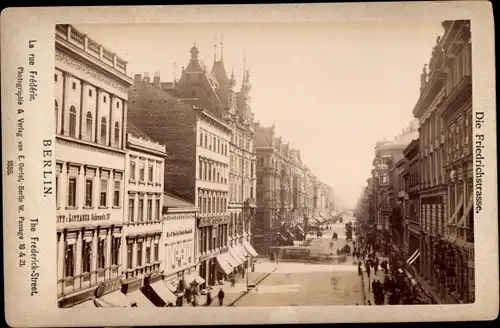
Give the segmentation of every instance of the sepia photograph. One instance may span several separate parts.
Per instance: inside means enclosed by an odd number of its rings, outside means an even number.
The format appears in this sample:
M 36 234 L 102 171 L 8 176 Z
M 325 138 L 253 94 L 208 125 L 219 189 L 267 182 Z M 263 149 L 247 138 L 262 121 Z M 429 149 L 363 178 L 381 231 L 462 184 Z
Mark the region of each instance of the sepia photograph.
M 17 327 L 265 324 L 462 321 L 495 319 L 499 308 L 498 269 L 498 217 L 493 14 L 487 2 L 426 2 L 329 4 L 69 7 L 7 8 L 1 14 L 3 205 L 4 259 L 6 322 Z
M 55 73 L 57 253 L 57 294 L 59 307 L 302 306 L 341 305 L 452 304 L 474 302 L 474 251 L 472 97 L 470 20 L 451 20 L 434 22 L 245 24 L 82 25 L 58 24 L 55 28 Z M 360 130 L 359 119 L 371 122 Z M 321 118 L 321 113 L 329 111 L 328 121 Z

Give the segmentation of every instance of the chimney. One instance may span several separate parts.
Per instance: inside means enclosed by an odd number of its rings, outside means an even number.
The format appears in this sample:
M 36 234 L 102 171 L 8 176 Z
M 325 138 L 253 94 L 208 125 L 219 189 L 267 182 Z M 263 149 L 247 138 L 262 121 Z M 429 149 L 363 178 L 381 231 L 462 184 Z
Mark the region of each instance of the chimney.
M 151 83 L 150 82 L 149 72 L 145 72 L 144 74 L 143 83 L 147 84 Z
M 154 75 L 153 84 L 158 87 L 160 87 L 160 72 L 158 71 L 154 73 Z
M 140 74 L 135 74 L 134 77 L 134 81 L 137 82 L 141 82 L 142 80 L 142 75 Z

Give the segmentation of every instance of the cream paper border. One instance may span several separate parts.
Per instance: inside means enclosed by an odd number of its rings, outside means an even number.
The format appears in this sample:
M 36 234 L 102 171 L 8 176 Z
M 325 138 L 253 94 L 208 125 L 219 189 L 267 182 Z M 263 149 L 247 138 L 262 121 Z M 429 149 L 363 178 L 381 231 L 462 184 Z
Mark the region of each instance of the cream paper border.
M 372 3 L 275 5 L 181 6 L 10 8 L 3 11 L 1 16 L 2 98 L 4 209 L 4 244 L 6 311 L 6 322 L 12 326 L 82 326 L 200 324 L 206 325 L 227 324 L 368 322 L 409 321 L 453 321 L 494 319 L 498 312 L 499 297 L 498 284 L 498 237 L 496 176 L 495 103 L 493 18 L 491 4 L 485 1 L 477 2 L 460 1 L 456 2 Z M 486 122 L 480 131 L 486 134 L 485 142 L 486 174 L 484 181 L 483 210 L 475 219 L 476 303 L 464 305 L 385 306 L 370 307 L 366 306 L 282 307 L 258 307 L 244 308 L 232 307 L 210 308 L 143 309 L 139 308 L 89 309 L 61 309 L 56 306 L 56 236 L 54 198 L 43 198 L 42 171 L 42 140 L 50 138 L 54 144 L 53 111 L 54 25 L 58 23 L 82 24 L 87 23 L 163 23 L 214 22 L 237 23 L 315 21 L 440 21 L 445 20 L 470 19 L 472 28 L 473 70 L 473 105 L 475 111 L 485 111 Z M 36 102 L 25 104 L 26 114 L 24 151 L 27 155 L 24 168 L 33 168 L 25 171 L 26 217 L 38 217 L 41 222 L 36 232 L 25 231 L 26 237 L 39 234 L 41 259 L 40 270 L 41 287 L 39 296 L 29 297 L 28 270 L 20 270 L 17 265 L 17 196 L 16 175 L 6 176 L 6 161 L 17 156 L 15 97 L 16 71 L 18 65 L 25 65 L 27 71 L 28 40 L 37 39 L 36 52 L 36 68 L 38 72 L 38 96 Z

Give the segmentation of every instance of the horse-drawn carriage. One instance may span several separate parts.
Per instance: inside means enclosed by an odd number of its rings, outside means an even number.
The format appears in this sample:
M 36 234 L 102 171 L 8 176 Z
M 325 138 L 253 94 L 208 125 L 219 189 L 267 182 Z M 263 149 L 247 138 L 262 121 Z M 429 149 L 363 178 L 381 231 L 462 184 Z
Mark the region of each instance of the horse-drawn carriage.
M 337 249 L 337 255 L 351 255 L 351 248 L 350 246 L 346 244 L 342 249 Z

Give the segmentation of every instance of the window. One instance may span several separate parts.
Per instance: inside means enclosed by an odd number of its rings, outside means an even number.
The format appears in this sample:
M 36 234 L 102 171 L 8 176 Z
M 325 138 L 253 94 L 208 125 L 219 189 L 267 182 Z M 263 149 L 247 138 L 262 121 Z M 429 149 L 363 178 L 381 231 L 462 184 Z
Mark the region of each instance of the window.
M 76 82 L 72 82 L 72 90 L 76 90 Z
M 137 267 L 142 266 L 142 254 L 143 242 L 138 242 L 137 245 Z
M 114 199 L 113 206 L 118 207 L 120 206 L 120 197 L 121 181 L 119 180 L 115 180 L 114 183 Z
M 153 181 L 153 165 L 149 165 L 148 168 L 148 182 L 152 183 Z
M 202 179 L 203 167 L 203 162 L 201 158 L 199 160 L 199 179 Z
M 58 75 L 56 74 L 54 74 L 54 82 L 58 82 Z
M 135 180 L 135 171 L 136 165 L 134 161 L 131 161 L 130 164 L 130 180 Z
M 107 122 L 105 117 L 102 117 L 101 122 L 101 136 L 100 140 L 101 144 L 106 144 L 107 132 L 106 134 L 107 126 Z
M 56 196 L 55 194 L 56 202 L 56 207 L 58 208 L 60 207 L 59 196 L 59 176 L 60 175 L 56 174 L 55 181 L 55 188 Z
M 112 247 L 111 256 L 111 265 L 118 265 L 119 259 L 119 253 L 121 241 L 121 238 L 119 237 L 113 237 L 111 247 Z
M 143 221 L 143 215 L 144 205 L 144 201 L 143 199 L 139 199 L 138 212 L 138 220 L 139 222 Z
M 133 245 L 132 243 L 128 243 L 127 246 L 127 269 L 132 269 L 133 265 L 132 266 L 133 254 Z
M 155 201 L 155 210 L 156 216 L 155 214 L 156 220 L 160 220 L 160 201 L 161 200 L 157 199 Z
M 200 132 L 200 136 L 199 145 L 202 146 L 203 144 L 203 132 Z
M 201 213 L 202 212 L 203 214 L 202 207 L 202 198 L 201 194 L 198 198 L 198 207 Z
M 120 134 L 120 129 L 119 122 L 115 122 L 114 131 L 114 144 L 117 148 L 119 146 Z
M 103 102 L 106 103 L 107 102 L 107 98 L 104 94 L 103 96 Z
M 214 135 L 213 140 L 213 151 L 217 151 L 216 146 L 216 138 Z
M 91 271 L 91 267 L 92 249 L 92 242 L 90 241 L 84 241 L 83 244 L 82 263 L 82 271 L 83 273 L 87 273 Z
M 58 103 L 56 99 L 55 102 L 55 120 L 56 134 L 58 130 L 58 116 L 59 118 L 58 111 Z
M 150 264 L 151 262 L 151 249 L 150 245 L 146 245 L 146 259 L 145 264 Z
M 118 100 L 116 103 L 116 107 L 119 108 L 120 107 L 120 103 Z
M 67 244 L 66 247 L 64 261 L 64 276 L 67 277 L 73 277 L 75 272 L 75 262 L 74 264 L 75 258 L 75 245 L 73 244 Z
M 205 135 L 204 138 L 204 147 L 207 148 L 207 142 L 208 144 L 207 139 L 207 135 Z
M 159 261 L 159 243 L 155 243 L 154 246 L 154 260 L 155 262 Z
M 148 221 L 152 221 L 152 199 L 148 199 L 147 202 L 147 219 Z
M 106 241 L 104 238 L 100 238 L 98 241 L 97 260 L 97 267 L 98 269 L 102 269 L 105 267 Z
M 220 139 L 217 139 L 217 152 L 220 153 L 221 152 L 220 149 Z
M 87 90 L 89 91 L 88 94 L 89 97 L 92 97 L 93 93 L 92 89 Z
M 101 179 L 100 202 L 100 206 L 102 207 L 106 207 L 107 205 L 107 193 L 108 183 L 107 179 Z
M 92 132 L 93 124 L 92 117 L 92 113 L 89 111 L 86 116 L 86 130 L 85 135 L 87 139 L 87 140 L 91 141 L 92 139 Z
M 92 207 L 93 191 L 93 181 L 92 179 L 88 179 L 86 180 L 85 189 L 85 206 L 88 207 Z
M 69 116 L 69 136 L 75 138 L 76 136 L 76 125 L 77 117 L 76 108 L 73 106 L 70 107 Z
M 144 181 L 144 177 L 145 173 L 144 163 L 141 163 L 140 166 L 140 181 Z
M 129 222 L 134 222 L 134 205 L 135 200 L 133 198 L 129 198 L 129 209 L 128 218 Z
M 76 185 L 77 181 L 76 177 L 70 177 L 68 181 L 68 207 L 76 207 Z

